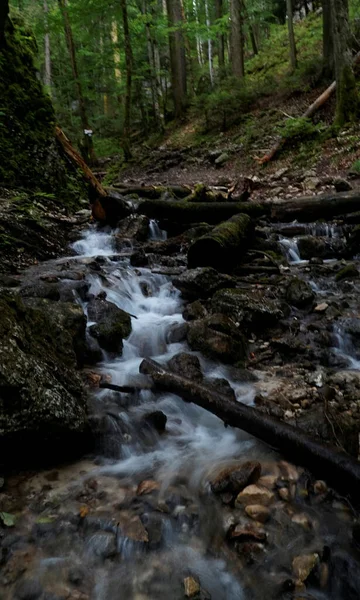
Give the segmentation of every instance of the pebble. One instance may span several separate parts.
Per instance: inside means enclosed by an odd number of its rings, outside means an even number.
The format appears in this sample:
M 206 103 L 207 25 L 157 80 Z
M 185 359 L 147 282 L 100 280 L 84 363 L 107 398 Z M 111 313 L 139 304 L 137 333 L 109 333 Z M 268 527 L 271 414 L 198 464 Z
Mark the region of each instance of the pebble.
M 200 593 L 200 587 L 199 582 L 194 579 L 193 577 L 189 576 L 184 579 L 184 588 L 185 596 L 188 598 L 192 598 L 198 594 Z
M 274 493 L 268 489 L 264 487 L 257 485 L 249 485 L 236 497 L 235 505 L 243 504 L 247 505 L 252 504 L 259 504 L 263 506 L 267 506 L 271 504 L 274 500 Z
M 264 506 L 255 504 L 253 505 L 249 505 L 245 507 L 245 511 L 248 516 L 256 521 L 260 522 L 261 523 L 265 523 L 270 517 L 270 510 Z
M 321 313 L 326 311 L 329 306 L 326 302 L 324 302 L 322 303 L 317 305 L 314 309 L 315 312 Z
M 293 572 L 296 579 L 298 583 L 304 583 L 307 579 L 312 571 L 319 561 L 319 556 L 316 552 L 312 554 L 298 556 L 293 559 L 292 564 Z

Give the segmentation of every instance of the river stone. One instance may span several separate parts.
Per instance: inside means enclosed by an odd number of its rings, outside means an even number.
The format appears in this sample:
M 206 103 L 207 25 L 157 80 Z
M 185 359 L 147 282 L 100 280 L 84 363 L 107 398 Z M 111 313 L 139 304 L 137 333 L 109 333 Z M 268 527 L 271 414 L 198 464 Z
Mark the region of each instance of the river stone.
M 168 367 L 172 372 L 187 378 L 188 379 L 199 382 L 203 380 L 203 375 L 201 371 L 201 367 L 200 362 L 197 356 L 189 354 L 183 352 L 177 354 L 171 358 L 168 362 Z
M 235 503 L 237 505 L 243 505 L 258 504 L 264 506 L 268 506 L 273 502 L 275 497 L 272 491 L 264 487 L 257 485 L 252 484 L 246 487 L 237 497 Z
M 261 464 L 256 461 L 249 461 L 231 467 L 227 467 L 221 470 L 215 477 L 210 480 L 210 485 L 213 493 L 217 494 L 227 492 L 234 494 L 239 494 L 240 491 L 250 484 L 256 483 L 260 476 L 261 472 Z
M 184 579 L 184 593 L 187 598 L 194 598 L 194 597 L 199 595 L 201 589 L 199 583 L 193 577 L 189 576 Z
M 50 303 L 34 307 L 25 305 L 20 298 L 1 296 L 0 301 L 0 455 L 6 458 L 7 467 L 12 463 L 25 462 L 34 458 L 44 461 L 50 461 L 57 457 L 71 456 L 84 450 L 89 440 L 85 398 L 82 383 L 76 371 L 77 359 L 73 345 L 75 332 L 69 332 L 65 314 L 71 315 L 83 328 L 82 318 L 74 305 L 67 306 L 69 313 L 60 314 L 60 305 L 52 313 L 49 308 L 54 308 Z
M 207 315 L 207 311 L 203 305 L 199 300 L 197 300 L 193 302 L 189 304 L 188 304 L 183 313 L 183 317 L 186 321 L 190 321 L 202 318 L 206 316 Z
M 97 322 L 90 327 L 90 334 L 98 340 L 100 346 L 105 350 L 111 352 L 120 352 L 122 349 L 122 340 L 130 335 L 131 331 L 131 319 L 128 313 L 119 308 L 114 304 L 102 298 L 98 297 L 90 301 L 88 305 L 88 314 L 89 320 Z
M 194 350 L 199 350 L 206 356 L 213 359 L 218 359 L 223 362 L 233 364 L 244 360 L 246 355 L 246 339 L 236 326 L 235 322 L 227 316 L 219 314 L 214 314 L 203 319 L 195 321 L 189 323 L 189 327 L 187 339 L 190 347 Z
M 211 305 L 213 312 L 225 314 L 231 317 L 236 321 L 254 329 L 269 327 L 277 324 L 278 320 L 283 318 L 284 314 L 278 302 L 274 300 L 262 297 L 256 297 L 248 295 L 242 290 L 238 289 L 221 289 L 213 296 Z
M 140 242 L 146 240 L 148 236 L 149 230 L 149 220 L 147 216 L 141 215 L 130 215 L 119 222 L 115 236 L 115 240 L 116 244 L 119 240 L 121 248 L 124 239 L 133 239 Z
M 316 552 L 312 554 L 298 556 L 293 559 L 292 564 L 293 572 L 295 577 L 298 582 L 303 583 L 305 582 L 319 561 L 319 556 Z
M 212 296 L 218 289 L 226 287 L 227 288 L 235 286 L 235 282 L 230 276 L 218 273 L 214 268 L 210 267 L 196 267 L 198 268 L 185 270 L 179 277 L 175 277 L 173 281 L 174 286 L 178 288 L 184 297 L 190 299 L 195 300 L 199 298 L 207 298 Z
M 294 306 L 299 308 L 303 308 L 311 305 L 314 299 L 315 295 L 310 285 L 306 282 L 298 278 L 293 278 L 290 282 L 287 289 L 286 294 L 286 298 L 289 303 Z
M 328 258 L 337 257 L 343 255 L 346 246 L 344 241 L 338 238 L 327 238 L 319 236 L 314 236 L 308 235 L 306 236 L 302 236 L 297 239 L 297 244 L 301 259 L 311 259 L 315 257 L 324 259 Z
M 254 505 L 248 505 L 245 507 L 245 511 L 248 516 L 256 521 L 260 522 L 261 523 L 265 523 L 270 517 L 270 512 L 268 508 L 264 506 L 256 504 L 252 504 Z

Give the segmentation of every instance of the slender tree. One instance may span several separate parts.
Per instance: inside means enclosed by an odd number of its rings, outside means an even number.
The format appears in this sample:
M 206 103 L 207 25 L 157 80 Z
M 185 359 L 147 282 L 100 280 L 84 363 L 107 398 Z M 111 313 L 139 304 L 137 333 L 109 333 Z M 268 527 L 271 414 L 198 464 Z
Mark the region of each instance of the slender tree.
M 243 9 L 242 0 L 230 0 L 231 38 L 230 36 L 231 54 L 231 66 L 233 75 L 241 79 L 244 78 L 245 73 L 244 60 L 244 47 L 243 24 Z
M 333 37 L 331 13 L 331 7 L 330 0 L 322 0 L 323 26 L 323 65 L 324 75 L 330 79 L 334 74 L 334 56 Z
M 345 123 L 356 119 L 358 115 L 359 101 L 352 65 L 352 55 L 349 43 L 351 36 L 349 21 L 348 0 L 331 0 L 331 14 L 334 49 L 334 57 L 336 81 L 336 117 L 335 121 L 337 125 L 341 126 Z
M 170 28 L 169 37 L 170 59 L 171 72 L 172 92 L 173 97 L 175 118 L 181 118 L 185 113 L 187 105 L 187 78 L 186 69 L 185 48 L 183 32 L 183 18 L 182 13 L 181 0 L 166 0 L 169 28 Z
M 208 46 L 208 55 L 209 73 L 211 85 L 212 88 L 214 84 L 213 65 L 213 60 L 212 41 L 210 35 L 210 31 L 211 27 L 209 7 L 208 0 L 205 0 L 205 7 L 206 23 L 208 31 L 208 38 L 207 42 Z
M 130 35 L 128 16 L 126 0 L 120 0 L 120 4 L 122 15 L 124 34 L 125 55 L 126 73 L 126 82 L 125 103 L 124 114 L 123 137 L 123 147 L 124 157 L 126 161 L 132 158 L 130 146 L 130 133 L 131 111 L 131 96 L 132 80 L 133 60 L 133 56 Z
M 223 70 L 225 63 L 225 38 L 224 33 L 220 32 L 217 37 L 218 37 L 218 60 L 219 68 Z M 223 0 L 215 0 L 215 16 L 216 20 L 220 20 L 223 16 Z
M 8 16 L 9 10 L 9 0 L 2 0 L 0 3 L 0 47 L 4 44 L 5 38 L 5 27 Z
M 293 71 L 297 68 L 297 55 L 293 23 L 293 0 L 286 0 L 287 14 L 288 32 L 289 36 L 290 58 L 290 64 Z
M 49 12 L 47 0 L 44 0 L 43 6 L 44 14 L 44 25 L 45 29 L 44 42 L 44 59 L 45 57 L 44 83 L 50 96 L 52 92 L 51 89 L 51 57 L 50 40 L 50 36 L 48 24 L 48 12 Z
M 81 123 L 83 131 L 83 135 L 82 152 L 86 161 L 90 164 L 95 164 L 96 160 L 92 138 L 92 130 L 89 125 L 86 108 L 86 105 L 78 70 L 75 47 L 72 30 L 66 4 L 66 0 L 58 0 L 59 6 L 63 17 L 65 37 L 70 59 L 73 77 L 76 87 Z

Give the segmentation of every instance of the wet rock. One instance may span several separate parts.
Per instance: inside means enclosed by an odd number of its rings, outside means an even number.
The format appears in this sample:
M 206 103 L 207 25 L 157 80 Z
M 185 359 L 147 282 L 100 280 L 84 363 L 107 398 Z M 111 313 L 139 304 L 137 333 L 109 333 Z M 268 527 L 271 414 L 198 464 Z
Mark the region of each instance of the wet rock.
M 210 480 L 210 485 L 213 493 L 217 494 L 226 492 L 230 492 L 235 495 L 237 494 L 248 485 L 254 483 L 259 479 L 261 472 L 261 464 L 256 461 L 247 461 L 247 462 L 222 469 L 215 477 Z
M 181 352 L 172 357 L 168 363 L 168 368 L 173 372 L 194 381 L 202 381 L 203 377 L 200 362 L 197 356 Z
M 253 505 L 248 505 L 245 507 L 245 511 L 248 516 L 256 521 L 263 523 L 267 522 L 270 517 L 270 513 L 269 509 L 264 506 L 255 504 Z
M 149 541 L 149 537 L 147 532 L 139 516 L 124 512 L 120 514 L 119 519 L 120 535 L 123 537 L 128 538 L 135 542 L 147 543 Z
M 86 573 L 85 569 L 80 566 L 74 566 L 69 569 L 68 576 L 68 581 L 72 584 L 76 586 L 77 586 L 81 585 L 84 581 L 86 577 Z
M 144 267 L 148 266 L 149 261 L 147 256 L 144 251 L 144 250 L 140 249 L 133 252 L 130 258 L 130 264 L 135 267 Z
M 146 216 L 142 215 L 130 215 L 118 223 L 117 229 L 115 237 L 116 243 L 119 242 L 121 246 L 124 238 L 129 239 L 133 239 L 140 242 L 146 240 L 148 236 L 149 230 L 149 220 Z
M 293 278 L 288 286 L 286 293 L 286 297 L 288 302 L 292 305 L 299 308 L 304 308 L 312 304 L 314 299 L 315 295 L 311 287 L 308 283 L 303 280 L 297 278 Z
M 193 350 L 198 350 L 210 358 L 217 359 L 231 364 L 243 361 L 246 355 L 246 339 L 236 326 L 233 320 L 224 315 L 218 314 L 214 314 L 198 321 L 190 322 L 187 339 L 190 346 Z
M 43 591 L 42 585 L 38 579 L 28 578 L 30 579 L 25 579 L 18 584 L 15 589 L 15 598 L 18 600 L 36 600 L 42 595 Z
M 275 497 L 272 491 L 264 487 L 257 485 L 249 485 L 237 496 L 235 504 L 246 505 L 254 504 L 258 504 L 264 506 L 268 506 L 273 502 Z
M 357 268 L 353 263 L 347 265 L 338 271 L 335 276 L 335 280 L 338 282 L 348 279 L 352 279 L 360 277 L 359 276 L 359 272 Z
M 207 298 L 213 295 L 218 290 L 222 288 L 229 288 L 235 286 L 235 282 L 230 276 L 218 273 L 213 267 L 198 267 L 194 269 L 188 269 L 180 276 L 174 278 L 173 283 L 181 292 L 183 296 L 189 299 Z
M 306 514 L 302 513 L 296 513 L 292 518 L 292 522 L 298 525 L 299 525 L 305 529 L 310 529 L 312 525 L 310 520 L 308 516 Z
M 183 341 L 186 339 L 188 330 L 188 325 L 185 323 L 181 323 L 179 324 L 175 324 L 168 329 L 166 336 L 166 342 L 169 344 L 174 343 L 178 343 Z
M 114 304 L 102 298 L 95 298 L 88 303 L 88 314 L 89 320 L 93 321 L 97 324 L 90 326 L 90 334 L 98 340 L 100 346 L 105 350 L 112 352 L 118 352 L 122 350 L 122 340 L 130 335 L 131 331 L 131 318 L 126 312 L 119 308 Z
M 297 582 L 304 583 L 308 578 L 311 573 L 315 567 L 319 562 L 319 555 L 316 553 L 312 553 L 314 554 L 303 555 L 295 557 L 292 562 L 292 566 L 293 572 Z
M 149 547 L 152 549 L 158 548 L 161 544 L 163 536 L 163 515 L 158 513 L 152 512 L 150 513 L 146 513 L 141 516 L 141 521 L 145 528 L 148 537 Z
M 142 422 L 154 429 L 160 433 L 164 432 L 166 427 L 167 419 L 166 415 L 161 411 L 154 411 L 147 414 L 143 417 Z
M 238 542 L 247 542 L 251 541 L 262 542 L 266 541 L 267 536 L 265 530 L 260 527 L 256 527 L 256 524 L 249 523 L 244 525 L 240 524 L 231 527 L 228 533 L 228 537 L 232 540 Z
M 235 393 L 233 389 L 227 380 L 223 378 L 206 378 L 204 381 L 205 385 L 211 387 L 215 391 L 221 394 L 227 396 L 231 400 L 236 401 L 236 397 Z
M 316 480 L 313 487 L 315 495 L 319 495 L 326 494 L 328 490 L 328 488 L 326 482 L 321 480 Z
M 149 494 L 156 490 L 157 490 L 161 487 L 160 486 L 156 481 L 152 480 L 143 480 L 139 485 L 137 489 L 136 493 L 138 496 L 145 495 Z
M 199 300 L 197 300 L 187 305 L 183 313 L 183 317 L 186 321 L 190 321 L 203 318 L 207 315 L 207 311 L 204 306 L 203 306 Z
M 57 351 L 63 356 L 67 363 L 72 364 L 76 364 L 82 367 L 85 361 L 86 349 L 86 318 L 81 307 L 77 304 L 62 302 L 55 302 L 40 298 L 38 299 L 27 299 L 23 302 L 28 306 L 46 315 L 52 329 L 63 333 L 57 335 Z
M 318 313 L 323 313 L 328 309 L 329 305 L 325 302 L 324 302 L 315 306 L 314 311 Z
M 56 301 L 60 300 L 60 293 L 58 283 L 50 283 L 39 280 L 38 281 L 27 283 L 23 285 L 20 291 L 20 295 L 24 298 L 42 298 L 50 300 Z
M 345 244 L 343 240 L 338 238 L 325 238 L 325 237 L 306 235 L 308 236 L 302 236 L 297 239 L 297 244 L 300 255 L 302 259 L 311 259 L 315 257 L 324 259 L 341 256 L 345 250 Z
M 353 187 L 346 179 L 341 178 L 338 178 L 334 180 L 334 185 L 336 192 L 343 192 L 350 191 L 354 188 Z
M 18 298 L 0 297 L 0 395 L 1 399 L 0 414 L 0 456 L 6 456 L 7 467 L 12 462 L 28 460 L 36 455 L 42 460 L 51 460 L 57 454 L 81 452 L 88 441 L 88 429 L 86 413 L 86 400 L 83 393 L 83 385 L 76 371 L 77 361 L 74 347 L 84 333 L 84 322 L 78 306 L 70 305 L 62 312 L 59 306 L 55 307 L 49 302 L 41 303 L 35 307 L 26 305 Z M 21 437 L 21 448 L 25 444 L 27 449 L 26 456 L 19 449 L 18 441 Z M 74 331 L 68 331 L 67 314 L 74 327 Z
M 184 579 L 184 593 L 187 598 L 193 598 L 199 594 L 200 592 L 200 586 L 199 582 L 194 579 L 193 577 L 189 576 Z
M 258 297 L 245 294 L 243 290 L 237 289 L 223 289 L 216 292 L 212 299 L 211 305 L 213 312 L 228 315 L 237 322 L 244 323 L 245 326 L 255 330 L 273 326 L 278 323 L 279 319 L 283 318 L 284 314 L 281 308 L 280 303 L 262 296 Z
M 109 558 L 116 555 L 117 552 L 115 536 L 114 534 L 106 531 L 98 531 L 92 535 L 89 539 L 88 544 L 89 551 L 93 553 L 94 555 L 103 559 Z

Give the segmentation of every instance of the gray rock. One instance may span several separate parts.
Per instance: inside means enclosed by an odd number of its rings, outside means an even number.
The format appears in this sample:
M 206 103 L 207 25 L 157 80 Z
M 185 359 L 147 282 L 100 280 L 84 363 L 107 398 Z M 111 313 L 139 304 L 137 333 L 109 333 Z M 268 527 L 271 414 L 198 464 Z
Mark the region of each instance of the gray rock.
M 124 239 L 133 239 L 137 241 L 144 241 L 147 239 L 149 231 L 149 220 L 147 216 L 141 215 L 130 215 L 121 221 L 118 225 L 117 231 L 115 236 L 116 242 L 119 241 L 121 245 Z
M 182 352 L 172 357 L 168 363 L 168 368 L 173 372 L 177 374 L 185 377 L 194 381 L 200 381 L 204 378 L 201 369 L 200 362 L 197 356 L 196 356 Z
M 215 164 L 217 167 L 221 167 L 222 166 L 228 161 L 230 157 L 228 153 L 224 152 L 217 157 L 215 160 Z
M 198 267 L 194 269 L 188 269 L 178 277 L 174 278 L 173 283 L 181 292 L 183 296 L 190 299 L 207 298 L 213 295 L 218 289 L 225 288 L 230 288 L 235 286 L 235 282 L 230 276 L 218 273 L 213 267 Z
M 38 579 L 28 578 L 30 579 L 25 579 L 19 583 L 16 587 L 15 592 L 15 598 L 19 600 L 36 600 L 42 595 L 43 589 L 41 584 Z
M 336 178 L 334 182 L 334 185 L 336 192 L 343 192 L 350 191 L 354 188 L 353 187 L 346 179 L 340 178 Z
M 234 321 L 225 315 L 218 314 L 214 314 L 203 319 L 189 323 L 188 342 L 192 349 L 201 351 L 204 355 L 214 359 L 218 359 L 226 363 L 233 364 L 240 361 L 243 361 L 246 355 L 246 341 L 244 337 L 237 327 Z
M 310 285 L 306 282 L 302 280 L 297 278 L 293 278 L 288 287 L 286 293 L 286 297 L 288 302 L 292 305 L 299 308 L 304 308 L 312 304 L 314 299 L 315 295 Z
M 204 306 L 203 306 L 199 300 L 197 300 L 187 305 L 183 313 L 183 317 L 186 321 L 190 321 L 205 317 L 207 315 L 207 311 Z
M 261 296 L 247 295 L 243 290 L 237 289 L 223 289 L 216 292 L 212 299 L 211 307 L 214 312 L 227 315 L 239 323 L 243 323 L 252 330 L 261 329 L 275 325 L 284 315 L 280 302 L 272 299 L 265 298 Z
M 128 313 L 119 308 L 114 304 L 102 298 L 98 297 L 90 301 L 88 305 L 88 314 L 89 320 L 93 321 L 97 324 L 91 326 L 89 329 L 91 335 L 98 340 L 100 346 L 105 350 L 111 352 L 122 352 L 122 340 L 130 335 L 131 331 L 131 319 Z
M 6 456 L 7 465 L 25 461 L 34 456 L 47 461 L 58 455 L 70 455 L 78 453 L 85 449 L 88 431 L 85 400 L 82 383 L 77 373 L 76 337 L 83 335 L 83 319 L 75 305 L 67 305 L 65 312 L 61 312 L 63 306 L 43 300 L 38 306 L 27 306 L 18 298 L 0 297 L 0 456 Z M 67 315 L 71 318 L 78 329 L 73 331 L 69 330 Z M 26 444 L 26 455 L 18 449 Z M 21 447 L 17 446 L 21 438 Z

